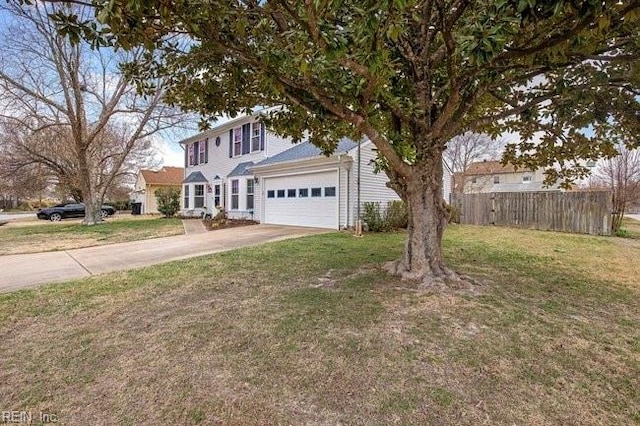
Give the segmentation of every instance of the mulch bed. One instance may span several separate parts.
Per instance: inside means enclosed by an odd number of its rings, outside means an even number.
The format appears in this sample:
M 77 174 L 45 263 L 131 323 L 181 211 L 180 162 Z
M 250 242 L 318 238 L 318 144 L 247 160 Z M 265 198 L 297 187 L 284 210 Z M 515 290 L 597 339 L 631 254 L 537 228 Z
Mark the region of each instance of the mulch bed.
M 253 225 L 257 225 L 258 222 L 251 220 L 243 219 L 239 219 L 231 220 L 229 219 L 221 221 L 217 221 L 212 219 L 204 219 L 203 223 L 208 231 L 245 226 Z

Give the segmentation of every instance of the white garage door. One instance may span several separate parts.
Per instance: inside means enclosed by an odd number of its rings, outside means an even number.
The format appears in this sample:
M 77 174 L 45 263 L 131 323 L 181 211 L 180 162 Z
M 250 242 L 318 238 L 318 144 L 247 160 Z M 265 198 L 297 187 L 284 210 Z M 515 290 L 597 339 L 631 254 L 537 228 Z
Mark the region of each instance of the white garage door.
M 335 171 L 280 177 L 264 178 L 265 223 L 338 229 L 338 210 L 337 171 Z

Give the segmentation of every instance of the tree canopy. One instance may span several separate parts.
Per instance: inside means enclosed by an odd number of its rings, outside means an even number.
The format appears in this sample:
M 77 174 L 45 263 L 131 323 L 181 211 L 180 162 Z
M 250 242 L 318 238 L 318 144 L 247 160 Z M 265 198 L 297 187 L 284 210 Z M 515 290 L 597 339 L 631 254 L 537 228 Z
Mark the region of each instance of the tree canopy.
M 379 151 L 379 167 L 386 172 L 394 189 L 408 202 L 410 213 L 409 240 L 403 270 L 419 271 L 407 276 L 418 277 L 444 271 L 439 248 L 446 213 L 439 197 L 442 174 L 441 156 L 451 138 L 470 130 L 497 136 L 505 131 L 516 132 L 520 139 L 506 148 L 505 159 L 525 166 L 578 165 L 577 161 L 616 154 L 611 138 L 625 131 L 631 148 L 638 146 L 640 67 L 638 60 L 640 16 L 638 0 L 541 1 L 531 0 L 230 0 L 92 0 L 100 25 L 93 30 L 72 17 L 58 16 L 59 23 L 69 34 L 114 42 L 125 48 L 141 45 L 147 47 L 146 61 L 129 65 L 128 71 L 143 88 L 145 81 L 160 76 L 167 77 L 168 99 L 190 110 L 197 111 L 208 121 L 222 112 L 233 115 L 257 105 L 286 105 L 284 109 L 270 115 L 267 123 L 281 133 L 301 140 L 310 131 L 311 141 L 330 153 L 341 136 L 368 137 Z M 566 167 L 552 178 L 573 178 L 586 169 Z

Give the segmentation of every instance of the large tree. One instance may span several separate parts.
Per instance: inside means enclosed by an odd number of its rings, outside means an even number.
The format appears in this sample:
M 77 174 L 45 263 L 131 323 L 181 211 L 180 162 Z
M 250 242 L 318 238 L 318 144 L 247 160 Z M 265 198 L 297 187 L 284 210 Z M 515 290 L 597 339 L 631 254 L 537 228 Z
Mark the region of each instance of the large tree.
M 142 56 L 142 50 L 116 51 L 112 48 L 92 49 L 89 43 L 64 37 L 50 17 L 56 13 L 73 14 L 79 17 L 92 18 L 92 8 L 38 2 L 31 5 L 21 5 L 17 2 L 7 1 L 0 5 L 0 15 L 6 24 L 0 30 L 0 116 L 11 138 L 7 140 L 10 163 L 18 174 L 35 164 L 40 164 L 75 198 L 84 202 L 86 206 L 84 223 L 90 225 L 101 221 L 101 204 L 106 192 L 119 179 L 136 152 L 144 152 L 151 136 L 182 119 L 183 114 L 163 102 L 164 89 L 160 79 L 154 79 L 145 96 L 138 93 L 134 84 L 125 78 L 119 67 L 119 63 L 133 61 Z
M 341 136 L 368 137 L 378 150 L 380 167 L 386 172 L 393 187 L 409 207 L 409 225 L 405 253 L 389 270 L 404 277 L 433 282 L 457 278 L 444 264 L 440 245 L 447 217 L 442 195 L 442 157 L 448 140 L 467 131 L 484 131 L 494 136 L 504 131 L 518 132 L 523 142 L 507 151 L 508 158 L 522 157 L 526 166 L 566 163 L 576 158 L 613 154 L 614 146 L 602 136 L 612 126 L 634 133 L 636 146 L 638 130 L 638 89 L 639 1 L 594 0 L 588 1 L 484 0 L 209 0 L 92 0 L 98 18 L 125 49 L 143 45 L 154 54 L 127 69 L 141 79 L 168 76 L 169 99 L 208 118 L 223 113 L 233 115 L 255 105 L 287 105 L 269 117 L 267 123 L 285 135 L 301 138 L 310 130 L 312 142 L 329 152 Z M 62 27 L 73 35 L 92 35 L 77 19 L 59 16 Z M 572 177 L 571 172 L 561 172 L 560 177 Z M 542 141 L 537 146 L 532 141 L 535 136 Z

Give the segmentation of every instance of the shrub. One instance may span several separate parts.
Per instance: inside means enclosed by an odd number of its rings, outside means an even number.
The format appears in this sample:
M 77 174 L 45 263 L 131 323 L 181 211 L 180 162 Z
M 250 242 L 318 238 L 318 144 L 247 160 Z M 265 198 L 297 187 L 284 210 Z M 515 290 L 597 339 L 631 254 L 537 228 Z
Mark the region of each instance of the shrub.
M 382 213 L 381 203 L 377 202 L 367 202 L 363 203 L 363 210 L 362 219 L 366 224 L 369 231 L 374 232 L 385 232 L 399 229 L 406 228 L 408 224 L 408 216 L 406 206 L 403 201 L 390 201 L 387 205 L 386 209 Z
M 369 231 L 374 232 L 380 232 L 384 230 L 384 225 L 380 207 L 380 203 L 376 202 L 364 202 L 363 205 L 362 219 L 366 224 Z
M 616 237 L 625 238 L 631 238 L 631 236 L 629 232 L 626 229 L 622 228 L 618 228 L 614 233 L 614 234 Z
M 386 210 L 384 216 L 384 221 L 389 230 L 403 229 L 407 228 L 408 224 L 408 214 L 407 210 L 406 205 L 404 201 L 398 200 L 388 202 Z
M 172 217 L 179 211 L 180 207 L 180 199 L 181 193 L 180 189 L 173 187 L 163 187 L 155 191 L 155 196 L 157 201 L 158 207 L 158 211 L 166 217 Z
M 112 206 L 117 210 L 131 210 L 131 200 L 126 199 L 128 200 L 110 200 L 104 201 L 104 204 Z
M 451 204 L 447 204 L 446 206 L 446 210 L 448 214 L 448 223 L 455 223 L 459 224 L 460 222 L 460 214 L 459 210 L 457 206 Z

